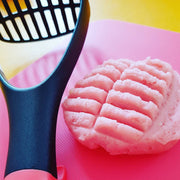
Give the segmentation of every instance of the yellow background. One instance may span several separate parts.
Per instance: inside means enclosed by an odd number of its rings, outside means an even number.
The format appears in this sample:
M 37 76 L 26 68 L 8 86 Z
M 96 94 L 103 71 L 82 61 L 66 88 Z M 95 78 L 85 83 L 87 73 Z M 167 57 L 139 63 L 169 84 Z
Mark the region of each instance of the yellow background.
M 131 22 L 134 23 L 141 24 L 154 27 L 173 31 L 180 32 L 180 0 L 89 0 L 91 8 L 91 21 L 94 21 L 104 19 L 113 19 Z M 55 40 L 50 40 L 46 41 L 33 43 L 29 44 L 30 43 L 18 44 L 12 44 L 8 43 L 0 42 L 0 65 L 8 78 L 12 77 L 18 72 L 31 63 L 46 53 L 58 47 L 58 39 L 53 39 Z
M 173 31 L 180 32 L 180 0 L 90 0 L 92 16 L 92 20 L 107 19 L 116 19 L 145 25 Z

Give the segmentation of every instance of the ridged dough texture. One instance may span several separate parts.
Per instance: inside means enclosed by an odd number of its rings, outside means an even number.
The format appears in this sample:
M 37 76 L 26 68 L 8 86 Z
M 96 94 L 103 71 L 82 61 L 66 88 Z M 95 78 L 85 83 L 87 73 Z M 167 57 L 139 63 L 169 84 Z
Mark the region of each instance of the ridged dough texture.
M 125 59 L 111 60 L 106 60 L 103 64 L 98 66 L 88 75 L 76 83 L 75 87 L 70 90 L 68 96 L 62 104 L 65 122 L 76 139 L 86 146 L 92 149 L 102 147 L 111 154 L 144 154 L 157 153 L 170 149 L 180 138 L 180 78 L 178 73 L 167 63 L 158 59 L 152 59 L 148 58 L 141 61 L 133 61 Z

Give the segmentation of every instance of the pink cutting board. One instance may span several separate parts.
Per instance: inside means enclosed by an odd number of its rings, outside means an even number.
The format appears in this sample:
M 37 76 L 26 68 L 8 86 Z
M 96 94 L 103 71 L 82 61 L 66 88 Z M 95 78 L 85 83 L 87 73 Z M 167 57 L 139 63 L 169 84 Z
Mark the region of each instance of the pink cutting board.
M 175 145 L 171 150 L 157 155 L 120 156 L 111 156 L 102 149 L 94 150 L 90 150 L 80 144 L 73 138 L 65 124 L 62 114 L 62 109 L 60 108 L 58 117 L 57 130 L 57 166 L 65 165 L 67 172 L 67 180 L 152 180 L 180 180 L 180 142 Z M 64 93 L 63 100 L 68 91 L 75 83 L 79 79 L 97 65 L 110 58 L 129 58 L 135 60 L 143 59 L 149 56 L 169 62 L 180 74 L 180 34 L 163 30 L 123 22 L 108 20 L 103 20 L 105 21 L 94 22 L 90 24 L 86 42 L 76 67 Z M 13 78 L 11 81 L 14 85 L 21 87 L 31 86 L 39 82 L 48 75 L 51 70 L 55 67 L 59 59 L 62 55 L 66 47 L 59 47 L 59 51 L 50 53 L 40 59 Z M 8 119 L 6 106 L 1 92 L 0 95 L 0 180 L 3 179 L 8 143 Z

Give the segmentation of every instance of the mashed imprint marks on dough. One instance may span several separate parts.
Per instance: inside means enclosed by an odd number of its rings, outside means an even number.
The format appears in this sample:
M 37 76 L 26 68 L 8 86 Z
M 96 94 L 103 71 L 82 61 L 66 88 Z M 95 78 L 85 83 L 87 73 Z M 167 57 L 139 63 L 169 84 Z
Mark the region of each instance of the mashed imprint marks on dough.
M 87 128 L 92 128 L 95 122 L 96 118 L 96 116 L 92 114 L 83 112 L 79 112 L 65 111 L 64 114 L 64 116 L 67 120 L 67 124 L 72 124 L 76 126 L 79 126 Z
M 114 66 L 118 71 L 119 69 L 120 74 L 121 73 L 126 69 L 129 67 L 130 63 L 131 62 L 133 61 L 128 60 L 116 59 L 118 60 L 111 59 L 107 61 L 103 61 L 105 62 L 101 65 L 103 66 L 110 65 Z
M 134 95 L 141 97 L 142 100 L 147 101 L 151 101 L 157 105 L 159 108 L 163 100 L 163 96 L 156 90 L 154 90 L 143 84 L 139 83 L 139 82 L 128 79 L 125 80 L 117 80 L 114 84 L 113 89 L 117 91 L 123 92 L 127 92 Z
M 91 86 L 87 87 L 81 88 L 74 88 L 69 91 L 69 96 L 67 97 L 72 98 L 76 98 L 80 97 L 81 98 L 92 99 L 97 101 L 102 104 L 103 103 L 105 102 L 107 96 L 107 92 L 102 89 Z
M 145 115 L 146 115 L 152 119 L 155 117 L 158 111 L 158 108 L 153 102 L 149 101 L 151 102 L 144 101 L 138 96 L 133 95 L 129 93 L 123 93 L 119 91 L 111 90 L 108 94 L 108 96 L 106 102 L 113 105 L 117 107 L 119 107 L 126 110 L 134 110 Z
M 109 77 L 103 75 L 97 74 L 92 76 L 91 76 L 81 80 L 77 82 L 76 86 L 75 86 L 76 88 L 81 87 L 86 87 L 93 86 L 104 90 L 108 92 L 112 87 L 114 83 Z
M 145 115 L 134 110 L 128 110 L 122 109 L 120 108 L 107 103 L 104 103 L 102 107 L 100 112 L 100 116 L 107 117 L 105 118 L 113 119 L 117 120 L 117 122 L 123 123 L 127 125 L 131 126 L 139 130 L 144 131 L 148 129 L 152 124 L 152 119 Z
M 93 72 L 88 76 L 97 75 L 95 74 L 100 74 L 108 77 L 113 81 L 115 81 L 120 78 L 121 72 L 113 66 L 111 65 L 106 65 L 104 66 L 100 66 L 98 67 L 91 71 Z
M 160 69 L 157 69 L 156 67 L 146 64 L 145 64 L 142 62 L 138 62 L 136 63 L 131 67 L 136 68 L 137 68 L 142 71 L 144 71 L 148 73 L 153 76 L 154 76 L 160 80 L 162 80 L 166 81 L 168 87 L 172 81 L 172 73 L 168 71 L 169 72 L 165 72 Z
M 173 71 L 171 65 L 165 62 L 158 59 L 152 59 L 154 60 L 148 59 L 147 60 L 146 58 L 145 63 L 154 67 L 157 69 L 158 69 L 166 73 L 168 72 L 172 72 Z
M 121 80 L 131 79 L 132 80 L 136 81 L 145 85 L 151 88 L 152 89 L 159 91 L 163 96 L 166 94 L 167 85 L 165 81 L 164 80 L 160 80 L 157 78 L 144 71 L 142 71 L 136 68 L 130 69 L 132 68 L 129 68 L 127 69 L 123 72 L 121 76 Z
M 94 100 L 90 99 L 85 99 L 81 98 L 77 97 L 79 98 L 69 98 L 64 101 L 63 106 L 64 109 L 69 111 L 78 112 L 82 112 L 89 113 L 94 115 L 98 115 L 100 111 L 100 109 L 102 105 L 98 102 Z
M 153 63 L 149 60 L 145 60 L 142 64 L 138 62 L 134 62 L 126 60 L 110 60 L 105 62 L 93 70 L 92 73 L 87 76 L 76 84 L 75 88 L 69 93 L 69 101 L 65 100 L 63 107 L 65 111 L 65 117 L 69 118 L 68 123 L 78 127 L 92 128 L 98 132 L 127 142 L 135 141 L 142 137 L 143 133 L 151 127 L 154 119 L 157 115 L 159 108 L 163 102 L 163 98 L 166 94 L 172 79 L 172 75 L 170 67 L 162 63 L 158 64 L 158 61 Z M 83 120 L 87 115 L 87 120 L 83 121 Z M 78 119 L 76 123 L 74 119 Z
M 120 139 L 127 142 L 133 142 L 138 140 L 142 137 L 143 133 L 143 132 L 136 129 L 128 125 L 122 123 L 118 123 L 116 122 L 118 121 L 103 117 L 98 117 L 95 124 L 95 130 L 104 134 L 106 134 L 115 138 Z

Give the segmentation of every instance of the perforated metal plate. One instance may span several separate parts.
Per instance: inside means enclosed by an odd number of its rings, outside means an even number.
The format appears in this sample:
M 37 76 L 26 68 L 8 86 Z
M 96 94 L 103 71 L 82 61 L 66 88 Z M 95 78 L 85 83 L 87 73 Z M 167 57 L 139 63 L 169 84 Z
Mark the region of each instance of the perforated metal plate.
M 0 7 L 0 40 L 8 42 L 27 42 L 41 40 L 48 39 L 64 35 L 73 32 L 78 16 L 80 8 L 80 4 L 81 4 L 80 0 L 10 0 L 2 0 Z

